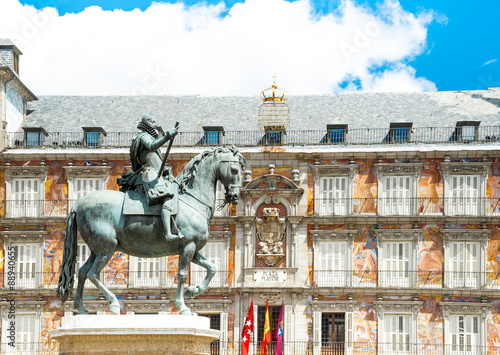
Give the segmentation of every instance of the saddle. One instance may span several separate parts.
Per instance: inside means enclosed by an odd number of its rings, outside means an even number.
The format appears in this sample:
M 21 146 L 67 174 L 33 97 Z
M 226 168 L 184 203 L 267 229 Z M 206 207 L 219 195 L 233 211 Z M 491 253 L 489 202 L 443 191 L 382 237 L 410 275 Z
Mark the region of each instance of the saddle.
M 146 196 L 142 193 L 138 191 L 134 190 L 125 190 L 125 195 L 123 203 L 123 215 L 151 215 L 158 216 L 160 215 L 163 204 L 161 203 L 149 205 Z M 177 214 L 179 209 L 178 206 L 178 193 L 175 193 L 173 198 L 166 201 L 171 210 L 171 215 L 173 216 Z

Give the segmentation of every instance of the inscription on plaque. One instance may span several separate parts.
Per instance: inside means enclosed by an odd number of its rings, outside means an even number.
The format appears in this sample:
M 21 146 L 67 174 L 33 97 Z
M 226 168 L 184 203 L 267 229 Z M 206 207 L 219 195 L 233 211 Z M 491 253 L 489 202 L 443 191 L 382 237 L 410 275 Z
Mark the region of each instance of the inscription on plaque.
M 266 271 L 268 270 L 255 270 L 254 273 L 254 282 L 270 283 L 271 282 L 285 282 L 286 280 L 286 271 L 272 270 Z

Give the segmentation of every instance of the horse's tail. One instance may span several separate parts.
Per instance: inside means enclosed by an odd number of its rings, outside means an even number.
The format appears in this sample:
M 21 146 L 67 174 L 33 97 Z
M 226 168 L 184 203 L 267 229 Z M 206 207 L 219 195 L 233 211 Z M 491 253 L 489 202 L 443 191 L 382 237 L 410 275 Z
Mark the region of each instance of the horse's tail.
M 62 303 L 67 301 L 73 290 L 75 269 L 77 254 L 77 229 L 75 204 L 72 208 L 67 219 L 66 231 L 63 258 L 59 280 L 56 292 L 58 297 L 61 299 Z

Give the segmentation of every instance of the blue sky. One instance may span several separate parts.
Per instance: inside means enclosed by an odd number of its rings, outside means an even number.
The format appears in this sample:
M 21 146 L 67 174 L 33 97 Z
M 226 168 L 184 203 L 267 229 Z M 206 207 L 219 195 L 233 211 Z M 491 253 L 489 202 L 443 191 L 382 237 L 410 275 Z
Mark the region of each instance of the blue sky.
M 321 93 L 348 91 L 391 91 L 391 84 L 396 91 L 457 90 L 483 89 L 500 86 L 500 38 L 497 25 L 500 12 L 500 1 L 494 0 L 471 2 L 444 0 L 399 0 L 405 18 L 401 26 L 389 28 L 400 14 L 398 9 L 388 15 L 389 10 L 380 11 L 382 1 L 353 1 L 355 15 L 348 16 L 348 12 L 339 15 L 343 0 L 318 0 L 311 2 L 313 17 L 327 21 L 329 15 L 338 16 L 337 23 L 347 18 L 360 17 L 354 22 L 363 32 L 367 28 L 362 25 L 361 18 L 370 23 L 362 11 L 386 26 L 390 32 L 408 30 L 408 34 L 401 32 L 408 40 L 406 44 L 402 38 L 376 39 L 394 43 L 389 46 L 387 58 L 380 58 L 380 54 L 366 54 L 363 64 L 355 63 L 351 66 L 346 66 L 342 73 L 332 73 L 331 81 L 317 87 L 301 84 L 304 92 Z M 120 1 L 116 0 L 95 1 L 89 0 L 19 0 L 24 5 L 32 5 L 39 10 L 51 6 L 56 7 L 62 20 L 79 13 L 84 18 L 82 13 L 88 6 L 97 5 L 104 10 L 120 10 L 129 11 L 138 8 L 146 13 L 152 2 L 143 0 Z M 218 8 L 215 13 L 221 20 L 228 16 L 226 23 L 230 22 L 229 16 L 244 23 L 244 16 L 238 13 L 238 5 L 245 5 L 244 9 L 250 8 L 252 0 L 241 1 L 225 0 L 225 9 Z M 277 73 L 278 78 L 288 83 L 293 82 L 290 73 L 297 72 L 299 62 L 289 71 L 271 67 L 265 78 Z M 238 66 L 242 61 L 237 59 L 224 68 L 216 65 L 215 70 L 234 70 L 232 77 L 247 69 Z M 185 8 L 194 10 L 197 6 L 218 5 L 219 1 L 198 2 L 193 0 L 184 0 Z M 343 53 L 359 55 L 358 50 L 365 55 L 365 48 L 353 48 L 348 42 L 347 47 L 342 47 Z M 193 93 L 212 94 L 232 94 L 221 89 L 212 93 L 205 87 L 196 87 Z M 206 14 L 192 21 L 210 21 L 209 27 L 217 27 L 217 19 Z M 317 64 L 325 66 L 325 71 L 329 73 L 337 65 L 333 55 L 331 61 Z M 158 90 L 147 90 L 160 94 L 162 89 L 168 93 L 176 93 L 162 84 Z M 272 0 L 278 5 L 273 9 L 282 9 L 284 0 Z M 317 60 L 303 59 L 304 66 L 309 66 Z M 313 78 L 317 73 L 306 72 L 303 76 Z M 412 15 L 420 19 L 418 24 L 412 23 Z M 249 94 L 254 88 L 248 91 L 242 90 L 236 94 Z M 311 49 L 312 56 L 323 57 L 323 52 L 314 54 Z M 227 86 L 234 85 L 227 74 Z M 370 46 L 380 46 L 379 42 L 371 41 Z M 182 88 L 180 93 L 190 93 L 188 88 Z M 324 28 L 335 28 L 334 21 Z M 398 46 L 405 48 L 403 53 L 398 53 Z M 200 78 L 200 80 L 214 80 L 214 77 Z M 280 16 L 280 12 L 274 12 L 275 19 Z M 185 17 L 197 11 L 187 11 Z M 296 92 L 301 90 L 289 84 Z M 82 32 L 86 27 L 81 20 Z M 25 44 L 30 48 L 33 40 Z M 188 78 L 192 88 L 196 85 Z M 190 23 L 190 29 L 198 25 Z M 254 30 L 250 23 L 249 32 Z M 263 59 L 255 58 L 254 63 Z M 172 5 L 176 1 L 166 1 Z M 216 61 L 221 62 L 222 55 Z M 93 26 L 91 21 L 87 26 Z

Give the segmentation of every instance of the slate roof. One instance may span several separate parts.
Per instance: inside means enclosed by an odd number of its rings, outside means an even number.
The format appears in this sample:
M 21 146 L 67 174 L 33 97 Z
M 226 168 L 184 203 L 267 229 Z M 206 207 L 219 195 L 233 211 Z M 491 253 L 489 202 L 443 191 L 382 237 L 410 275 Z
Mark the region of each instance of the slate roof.
M 258 130 L 258 110 L 262 102 L 258 96 L 246 97 L 164 96 L 41 96 L 38 101 L 29 102 L 29 113 L 23 127 L 41 127 L 50 132 L 82 132 L 81 127 L 102 127 L 108 132 L 125 132 L 136 131 L 137 120 L 147 112 L 154 112 L 158 123 L 168 130 L 178 120 L 181 124 L 181 131 L 201 131 L 203 126 L 223 126 L 226 131 Z M 481 121 L 481 126 L 500 126 L 500 88 L 486 90 L 410 93 L 366 93 L 354 94 L 290 96 L 287 102 L 290 110 L 290 122 L 288 130 L 325 130 L 327 124 L 348 124 L 350 128 L 389 128 L 390 122 L 412 122 L 414 127 L 455 127 L 457 121 Z

